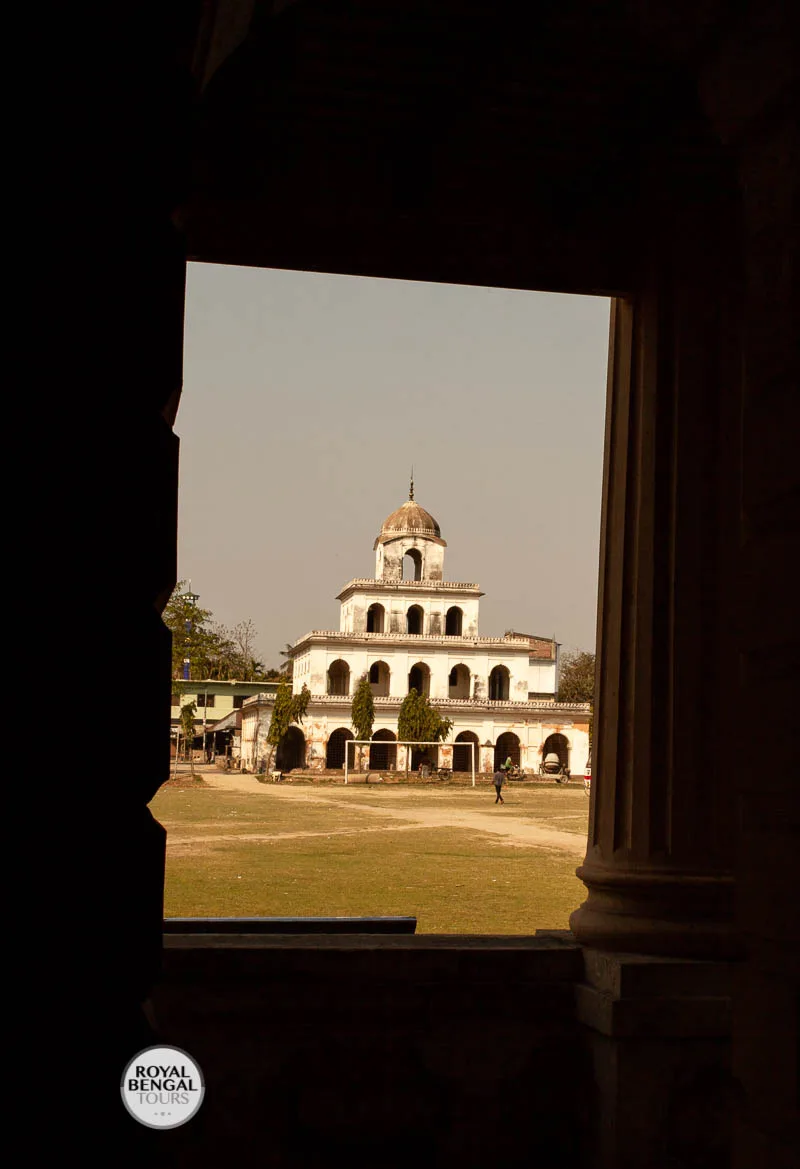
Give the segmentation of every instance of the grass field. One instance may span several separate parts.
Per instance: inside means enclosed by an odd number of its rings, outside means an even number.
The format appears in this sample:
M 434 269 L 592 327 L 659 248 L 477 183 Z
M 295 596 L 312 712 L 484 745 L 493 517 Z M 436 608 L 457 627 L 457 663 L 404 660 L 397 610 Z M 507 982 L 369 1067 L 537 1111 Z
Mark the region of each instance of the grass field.
M 163 787 L 150 806 L 168 832 L 165 910 L 166 916 L 411 915 L 418 917 L 417 933 L 528 934 L 538 928 L 567 929 L 569 915 L 585 897 L 584 887 L 575 876 L 587 830 L 588 802 L 581 787 L 508 788 L 504 807 L 495 807 L 493 788 L 262 785 L 250 776 L 236 777 L 241 791 L 215 786 Z M 209 775 L 209 784 L 232 784 L 232 780 Z M 531 833 L 548 843 L 530 844 Z

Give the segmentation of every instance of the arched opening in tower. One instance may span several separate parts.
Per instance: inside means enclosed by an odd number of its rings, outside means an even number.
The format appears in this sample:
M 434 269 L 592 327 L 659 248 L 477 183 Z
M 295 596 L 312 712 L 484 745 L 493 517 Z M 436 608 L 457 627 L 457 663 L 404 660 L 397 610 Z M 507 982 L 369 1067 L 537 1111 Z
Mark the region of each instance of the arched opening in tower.
M 420 695 L 428 696 L 430 691 L 430 668 L 424 663 L 417 663 L 411 669 L 409 673 L 409 693 L 413 688 Z
M 366 628 L 366 632 L 371 633 L 383 633 L 385 630 L 385 611 L 383 605 L 377 603 L 370 605 L 367 611 Z
M 498 665 L 493 668 L 490 674 L 489 681 L 489 697 L 491 701 L 508 701 L 510 690 L 510 674 L 508 669 L 504 666 Z
M 409 608 L 406 621 L 407 627 L 406 633 L 414 635 L 422 635 L 423 631 L 424 615 L 422 608 L 418 605 L 414 605 Z
M 328 677 L 327 694 L 335 696 L 345 696 L 349 695 L 350 671 L 348 664 L 342 660 L 332 662 L 328 670 Z
M 388 664 L 383 661 L 379 661 L 372 664 L 369 669 L 369 680 L 372 693 L 374 697 L 385 697 L 389 695 L 390 679 L 390 670 Z
M 467 666 L 463 664 L 458 664 L 451 669 L 449 676 L 448 697 L 456 699 L 466 699 L 470 697 L 470 672 Z
M 445 636 L 462 636 L 463 612 L 459 606 L 453 606 L 448 609 L 446 614 L 445 631 Z
M 418 581 L 422 579 L 422 553 L 417 549 L 409 549 L 405 554 L 403 558 L 403 579 Z

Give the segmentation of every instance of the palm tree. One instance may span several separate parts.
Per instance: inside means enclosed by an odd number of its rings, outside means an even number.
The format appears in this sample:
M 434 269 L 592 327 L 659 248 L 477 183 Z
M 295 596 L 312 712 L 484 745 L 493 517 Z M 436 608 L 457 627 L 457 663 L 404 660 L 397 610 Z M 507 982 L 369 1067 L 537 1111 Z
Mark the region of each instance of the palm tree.
M 280 655 L 286 659 L 281 666 L 281 673 L 290 681 L 293 677 L 293 662 L 289 656 L 293 648 L 292 643 L 286 643 L 284 649 L 280 651 Z

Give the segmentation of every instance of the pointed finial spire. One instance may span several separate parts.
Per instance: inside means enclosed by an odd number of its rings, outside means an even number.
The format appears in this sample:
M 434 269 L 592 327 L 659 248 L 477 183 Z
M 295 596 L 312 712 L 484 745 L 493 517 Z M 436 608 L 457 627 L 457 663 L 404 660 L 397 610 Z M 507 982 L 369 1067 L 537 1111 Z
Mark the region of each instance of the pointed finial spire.
M 413 501 L 414 499 L 414 480 L 413 465 L 411 471 L 410 485 L 409 494 L 409 499 Z

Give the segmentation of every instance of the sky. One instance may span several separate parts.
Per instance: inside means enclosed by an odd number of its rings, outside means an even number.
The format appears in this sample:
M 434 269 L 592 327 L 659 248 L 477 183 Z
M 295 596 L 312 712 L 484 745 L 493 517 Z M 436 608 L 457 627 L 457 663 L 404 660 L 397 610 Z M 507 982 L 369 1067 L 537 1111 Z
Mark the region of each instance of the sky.
M 416 500 L 437 519 L 445 542 L 445 579 L 480 583 L 480 636 L 500 635 L 508 629 L 554 637 L 566 647 L 594 650 L 596 614 L 609 301 L 602 298 L 191 263 L 188 267 L 183 394 L 175 428 L 180 438 L 179 579 L 190 579 L 202 605 L 227 626 L 250 617 L 258 630 L 258 649 L 267 666 L 281 665 L 280 650 L 312 629 L 339 629 L 338 591 L 353 577 L 374 577 L 374 541 L 384 519 L 407 499 L 412 464 Z

